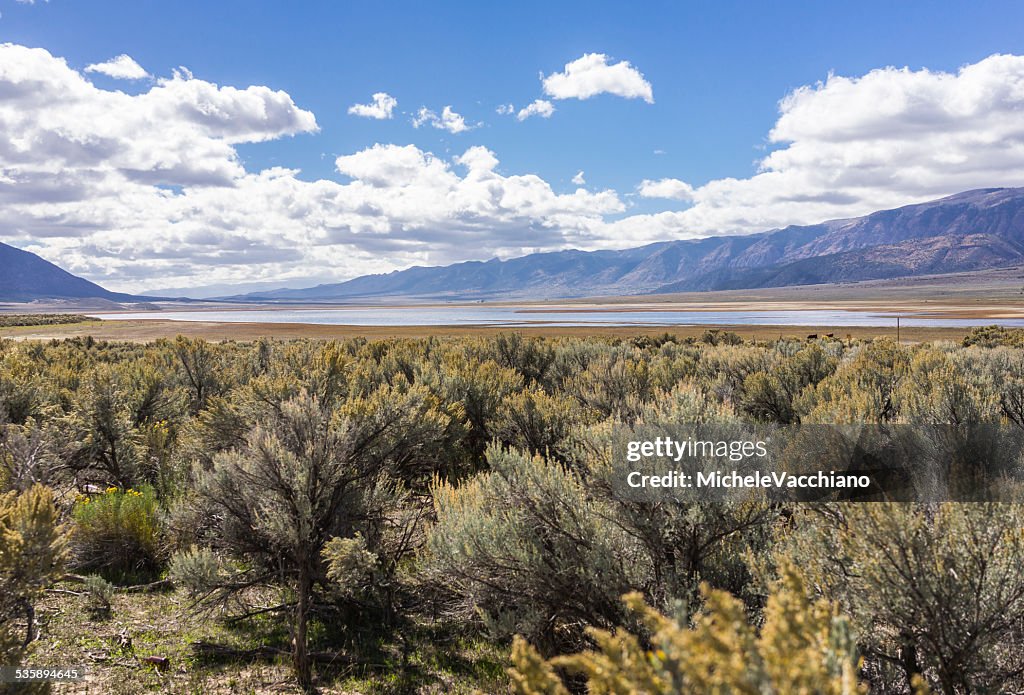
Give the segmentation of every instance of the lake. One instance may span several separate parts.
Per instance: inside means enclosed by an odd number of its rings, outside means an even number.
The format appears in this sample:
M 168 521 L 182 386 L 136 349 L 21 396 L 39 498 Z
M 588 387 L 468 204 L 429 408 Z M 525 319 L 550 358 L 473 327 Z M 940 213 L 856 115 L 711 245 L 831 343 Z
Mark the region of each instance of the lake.
M 679 310 L 652 311 L 588 309 L 584 311 L 561 310 L 538 311 L 536 307 L 458 305 L 438 307 L 375 307 L 316 309 L 294 309 L 143 312 L 93 315 L 105 320 L 159 319 L 177 321 L 283 323 L 368 326 L 468 326 L 473 325 L 519 327 L 542 325 L 565 327 L 581 326 L 722 325 L 844 326 L 895 327 L 895 315 L 882 312 L 834 310 L 774 310 L 770 311 L 740 310 L 709 311 Z M 901 315 L 901 326 L 940 327 L 967 327 L 997 324 L 1009 327 L 1024 327 L 1024 319 L 954 318 Z

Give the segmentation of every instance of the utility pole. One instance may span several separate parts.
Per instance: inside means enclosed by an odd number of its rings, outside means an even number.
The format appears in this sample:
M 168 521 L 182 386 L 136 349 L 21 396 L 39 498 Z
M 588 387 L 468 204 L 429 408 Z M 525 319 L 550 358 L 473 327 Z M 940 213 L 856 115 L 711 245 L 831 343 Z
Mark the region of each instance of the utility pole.
M 896 317 L 897 329 L 897 344 L 901 343 L 900 342 L 900 317 L 898 316 Z

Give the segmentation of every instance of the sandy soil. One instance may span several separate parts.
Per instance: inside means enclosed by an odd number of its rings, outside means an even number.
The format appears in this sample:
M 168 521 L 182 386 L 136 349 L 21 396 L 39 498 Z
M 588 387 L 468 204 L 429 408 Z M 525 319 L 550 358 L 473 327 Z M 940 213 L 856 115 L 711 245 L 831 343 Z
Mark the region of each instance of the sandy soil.
M 612 336 L 625 337 L 669 334 L 681 337 L 700 337 L 708 328 L 733 331 L 745 339 L 768 340 L 782 336 L 804 338 L 811 334 L 823 335 L 831 333 L 840 338 L 860 338 L 882 336 L 895 336 L 895 329 L 873 327 L 712 325 L 690 326 L 556 327 L 543 325 L 518 328 L 483 326 L 420 326 L 378 327 L 265 323 L 182 322 L 163 320 L 120 320 L 55 326 L 23 327 L 0 329 L 0 336 L 21 340 L 43 340 L 90 336 L 99 340 L 146 342 L 183 335 L 217 341 L 232 340 L 247 341 L 265 337 L 284 339 L 300 338 L 335 339 L 358 337 L 370 338 L 491 335 L 503 332 L 515 332 L 533 336 Z M 961 328 L 904 328 L 899 333 L 903 341 L 958 340 L 971 331 Z

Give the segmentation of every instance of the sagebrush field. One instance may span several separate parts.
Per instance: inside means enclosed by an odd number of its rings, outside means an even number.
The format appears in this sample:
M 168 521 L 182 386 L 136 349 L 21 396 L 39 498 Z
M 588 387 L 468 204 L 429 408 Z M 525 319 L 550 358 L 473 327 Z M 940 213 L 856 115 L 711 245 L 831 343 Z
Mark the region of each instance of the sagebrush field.
M 612 428 L 663 422 L 926 423 L 967 429 L 987 423 L 1024 428 L 1024 333 L 989 327 L 958 341 L 900 345 L 888 338 L 747 341 L 727 332 L 709 331 L 700 337 L 481 337 L 213 342 L 183 337 L 144 344 L 73 339 L 0 343 L 0 663 L 88 667 L 88 680 L 54 687 L 59 692 L 252 692 L 787 693 L 1014 692 L 1024 687 L 1024 507 L 1014 504 L 772 504 L 761 500 L 675 504 L 624 498 L 609 479 L 607 435 Z

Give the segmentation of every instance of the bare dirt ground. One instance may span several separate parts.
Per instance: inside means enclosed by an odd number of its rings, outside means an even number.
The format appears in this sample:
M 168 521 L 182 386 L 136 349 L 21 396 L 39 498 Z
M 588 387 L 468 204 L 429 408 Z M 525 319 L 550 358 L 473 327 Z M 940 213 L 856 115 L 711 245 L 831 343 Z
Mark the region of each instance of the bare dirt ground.
M 312 338 L 317 339 L 339 339 L 357 337 L 376 339 L 403 337 L 493 335 L 502 332 L 514 332 L 529 336 L 599 336 L 618 337 L 651 336 L 669 334 L 680 337 L 700 337 L 708 329 L 729 330 L 745 339 L 768 340 L 783 337 L 804 338 L 812 334 L 823 335 L 831 333 L 836 337 L 866 338 L 882 336 L 896 337 L 895 328 L 826 326 L 763 326 L 741 325 L 659 326 L 592 326 L 572 327 L 534 326 L 513 328 L 486 326 L 396 326 L 374 327 L 302 324 L 253 323 L 187 322 L 163 320 L 120 320 L 55 326 L 23 327 L 0 329 L 0 337 L 22 340 L 44 340 L 91 336 L 96 340 L 145 342 L 182 335 L 216 341 L 249 341 L 264 337 L 280 339 Z M 914 328 L 902 327 L 899 336 L 904 341 L 960 340 L 971 330 L 963 328 Z

